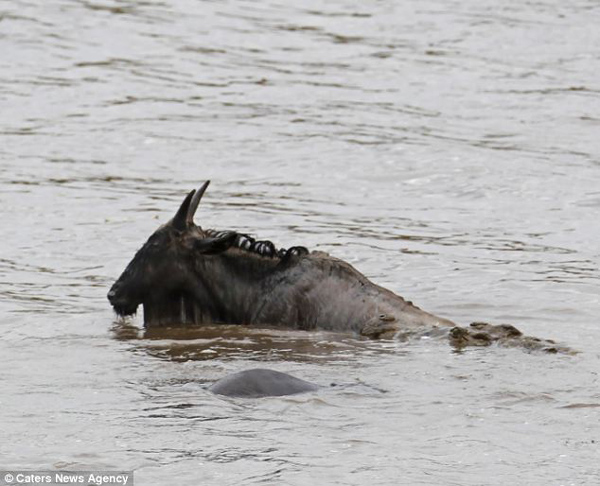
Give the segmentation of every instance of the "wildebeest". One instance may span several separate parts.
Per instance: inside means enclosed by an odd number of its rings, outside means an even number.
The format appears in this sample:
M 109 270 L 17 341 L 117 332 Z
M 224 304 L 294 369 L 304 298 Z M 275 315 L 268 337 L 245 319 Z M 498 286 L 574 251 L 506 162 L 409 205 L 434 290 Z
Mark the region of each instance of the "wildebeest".
M 258 241 L 248 235 L 236 232 L 204 229 L 194 223 L 193 217 L 210 182 L 206 182 L 201 188 L 187 195 L 173 218 L 153 233 L 109 291 L 108 298 L 117 314 L 123 316 L 135 313 L 139 305 L 143 305 L 145 326 L 197 325 L 218 323 L 281 327 L 308 330 L 350 331 L 372 338 L 386 337 L 407 338 L 411 336 L 447 336 L 452 344 L 459 348 L 472 345 L 483 346 L 493 343 L 555 352 L 560 349 L 553 342 L 525 336 L 513 326 L 476 323 L 461 328 L 449 320 L 426 312 L 392 292 L 373 283 L 349 264 L 320 251 L 311 252 L 300 246 L 279 250 L 269 241 Z

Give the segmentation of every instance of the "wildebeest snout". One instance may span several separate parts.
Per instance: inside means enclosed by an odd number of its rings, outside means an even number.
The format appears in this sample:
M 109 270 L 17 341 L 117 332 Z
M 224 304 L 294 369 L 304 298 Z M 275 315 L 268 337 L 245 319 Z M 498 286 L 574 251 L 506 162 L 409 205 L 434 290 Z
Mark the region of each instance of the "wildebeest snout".
M 114 309 L 116 313 L 122 316 L 134 314 L 137 309 L 138 303 L 132 299 L 127 297 L 121 290 L 118 284 L 116 282 L 108 292 L 107 297 L 109 301 Z

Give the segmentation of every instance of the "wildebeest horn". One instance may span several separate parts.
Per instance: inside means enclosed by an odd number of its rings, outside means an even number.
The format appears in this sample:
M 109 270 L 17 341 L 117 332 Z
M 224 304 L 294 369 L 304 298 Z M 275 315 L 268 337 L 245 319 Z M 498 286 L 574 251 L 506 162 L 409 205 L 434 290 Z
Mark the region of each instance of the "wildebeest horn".
M 187 225 L 187 216 L 191 201 L 195 193 L 193 189 L 186 197 L 182 203 L 171 223 L 174 228 L 181 231 L 185 230 Z
M 186 222 L 188 225 L 193 223 L 193 219 L 201 199 L 207 188 L 210 183 L 210 180 L 207 180 L 201 187 L 201 188 L 196 191 L 191 201 L 187 214 Z

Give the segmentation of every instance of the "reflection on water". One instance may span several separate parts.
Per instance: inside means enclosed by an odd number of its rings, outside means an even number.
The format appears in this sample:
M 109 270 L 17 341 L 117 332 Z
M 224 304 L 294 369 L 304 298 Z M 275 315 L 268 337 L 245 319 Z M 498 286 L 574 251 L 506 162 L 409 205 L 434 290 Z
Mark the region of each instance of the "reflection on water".
M 0 305 L 4 348 L 0 355 L 3 464 L 22 468 L 136 469 L 137 481 L 147 485 L 180 484 L 325 484 L 507 484 L 517 476 L 522 484 L 593 484 L 597 476 L 598 365 L 600 164 L 597 3 L 590 0 L 571 2 L 346 2 L 162 2 L 101 0 L 13 1 L 0 4 L 0 203 L 3 232 L 0 242 Z M 553 339 L 582 351 L 578 356 L 543 356 L 494 347 L 458 353 L 432 338 L 402 343 L 366 341 L 353 336 L 223 326 L 189 330 L 145 331 L 138 319 L 115 322 L 105 292 L 149 234 L 170 218 L 185 194 L 208 178 L 214 180 L 196 218 L 203 226 L 236 230 L 276 242 L 281 248 L 299 245 L 330 252 L 425 309 L 463 324 L 474 321 L 510 322 L 529 334 Z M 263 365 L 317 383 L 364 383 L 366 387 L 330 388 L 304 396 L 248 401 L 215 398 L 205 387 L 226 374 Z
M 336 333 L 320 331 L 316 332 L 258 328 L 238 325 L 220 325 L 193 327 L 166 327 L 146 329 L 142 330 L 126 319 L 119 319 L 113 325 L 112 332 L 116 340 L 133 341 L 135 351 L 142 350 L 154 357 L 175 361 L 230 360 L 243 360 L 264 362 L 273 361 L 321 363 L 340 361 L 347 362 L 360 361 L 361 357 L 388 352 L 396 354 L 402 352 L 397 344 L 391 343 L 383 344 L 360 338 L 353 334 Z

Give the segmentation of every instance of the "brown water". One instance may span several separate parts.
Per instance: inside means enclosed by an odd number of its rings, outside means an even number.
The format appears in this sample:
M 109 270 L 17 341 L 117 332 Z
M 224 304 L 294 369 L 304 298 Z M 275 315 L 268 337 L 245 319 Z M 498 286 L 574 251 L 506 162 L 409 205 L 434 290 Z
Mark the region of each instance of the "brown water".
M 600 328 L 600 82 L 600 8 L 596 1 L 493 2 L 489 1 L 265 2 L 4 0 L 0 5 L 0 259 L 2 348 L 0 354 L 0 466 L 16 468 L 135 469 L 137 485 L 303 485 L 597 485 L 600 477 Z M 370 342 L 347 335 L 211 328 L 192 332 L 144 334 L 139 318 L 117 323 L 105 297 L 108 288 L 150 233 L 172 215 L 185 193 L 209 178 L 214 180 L 197 216 L 201 225 L 250 232 L 284 246 L 300 244 L 345 258 L 371 278 L 432 312 L 462 323 L 478 320 L 513 323 L 528 334 L 554 339 L 582 351 L 576 356 L 549 356 L 493 347 L 456 354 L 443 341 Z M 290 398 L 235 400 L 212 396 L 205 387 L 226 373 L 265 366 L 322 384 L 357 384 Z

